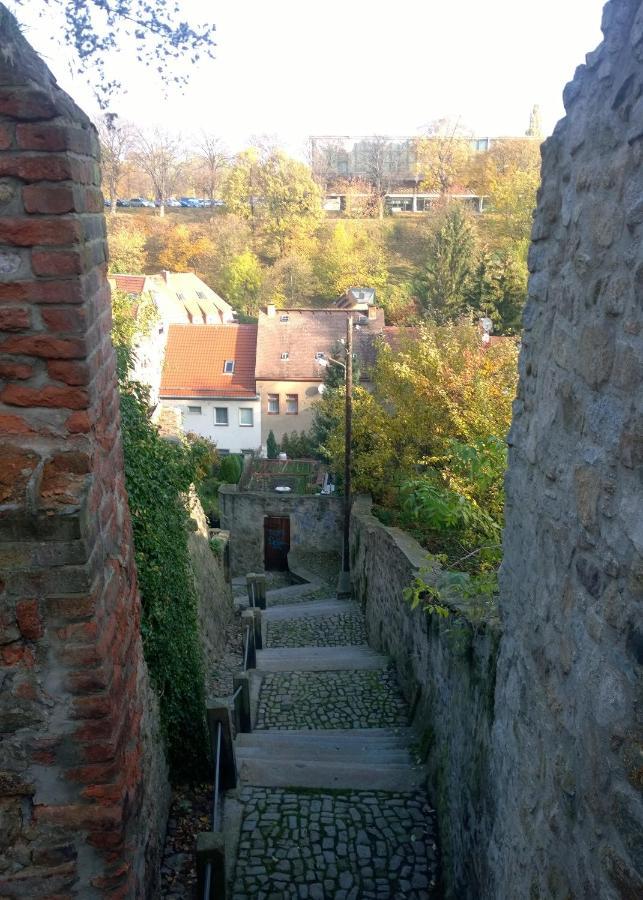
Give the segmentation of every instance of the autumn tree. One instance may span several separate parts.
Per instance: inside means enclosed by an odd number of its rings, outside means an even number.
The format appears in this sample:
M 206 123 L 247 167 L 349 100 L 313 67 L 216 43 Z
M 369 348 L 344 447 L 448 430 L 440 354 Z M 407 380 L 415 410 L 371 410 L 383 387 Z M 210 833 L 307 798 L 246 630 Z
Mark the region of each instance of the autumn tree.
M 528 138 L 495 140 L 489 150 L 480 157 L 477 176 L 479 191 L 488 196 L 489 212 L 500 239 L 521 244 L 525 255 L 529 240 L 537 190 L 540 183 L 540 141 L 536 138 Z
M 261 160 L 259 152 L 254 148 L 250 148 L 237 154 L 231 161 L 223 187 L 223 197 L 228 211 L 232 214 L 250 222 L 252 228 L 255 228 L 262 188 L 261 173 Z
M 314 265 L 320 294 L 330 299 L 338 297 L 351 287 L 358 286 L 382 289 L 387 281 L 387 260 L 381 240 L 373 236 L 370 231 L 354 223 L 338 221 L 326 239 L 320 243 L 319 250 Z
M 205 131 L 200 134 L 196 142 L 197 159 L 198 163 L 197 174 L 198 182 L 203 194 L 211 201 L 216 199 L 222 188 L 225 173 L 229 160 L 229 154 L 221 138 Z
M 416 165 L 422 188 L 430 192 L 436 192 L 443 196 L 449 196 L 455 187 L 467 187 L 470 166 L 473 154 L 471 134 L 457 123 L 449 119 L 441 119 L 433 123 L 428 127 L 426 136 L 415 140 Z
M 116 212 L 116 206 L 119 184 L 123 175 L 127 157 L 132 147 L 133 137 L 133 128 L 127 123 L 121 123 L 115 115 L 106 114 L 98 122 L 98 132 L 101 150 L 101 171 L 106 193 L 110 201 L 110 210 L 112 214 Z
M 164 217 L 165 209 L 165 201 L 174 193 L 185 164 L 180 136 L 157 128 L 148 133 L 139 131 L 136 137 L 136 147 L 135 154 L 136 160 L 141 169 L 148 175 L 152 183 L 157 200 L 160 202 L 159 215 Z
M 181 223 L 167 229 L 163 235 L 163 245 L 159 253 L 158 262 L 162 269 L 175 272 L 185 272 L 193 269 L 203 271 L 209 259 L 214 252 L 214 246 L 211 239 L 193 227 Z
M 239 311 L 248 316 L 257 316 L 259 309 L 259 301 L 262 278 L 262 272 L 259 260 L 252 251 L 246 250 L 230 260 L 223 270 L 221 292 L 227 301 Z
M 363 157 L 364 174 L 371 186 L 377 203 L 378 218 L 383 219 L 384 215 L 385 197 L 390 192 L 393 182 L 399 171 L 399 158 L 395 145 L 390 138 L 379 135 L 374 135 L 364 142 Z
M 147 234 L 138 220 L 132 217 L 109 218 L 108 225 L 109 269 L 110 274 L 145 274 L 147 259 L 146 246 Z

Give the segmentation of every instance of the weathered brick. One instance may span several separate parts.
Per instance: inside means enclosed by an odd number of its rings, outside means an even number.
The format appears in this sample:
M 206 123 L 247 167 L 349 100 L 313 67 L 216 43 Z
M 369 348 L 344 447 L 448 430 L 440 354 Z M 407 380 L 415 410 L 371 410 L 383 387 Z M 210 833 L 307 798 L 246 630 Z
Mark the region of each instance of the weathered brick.
M 0 115 L 26 120 L 49 119 L 57 115 L 56 109 L 51 99 L 45 94 L 30 90 L 20 90 L 13 87 L 0 87 Z
M 5 666 L 9 667 L 20 666 L 18 667 L 32 668 L 35 662 L 35 658 L 32 648 L 21 642 L 16 642 L 0 647 L 0 659 Z
M 18 601 L 16 605 L 16 615 L 18 626 L 23 637 L 29 640 L 39 640 L 42 636 L 44 631 L 42 620 L 40 615 L 38 601 L 34 599 Z
M 73 361 L 56 360 L 48 362 L 47 367 L 48 373 L 51 379 L 63 382 L 68 385 L 77 386 L 87 385 L 90 380 L 90 374 L 86 364 Z
M 33 273 L 40 276 L 65 276 L 81 274 L 86 269 L 82 254 L 77 251 L 66 250 L 56 251 L 34 250 L 31 255 Z
M 36 804 L 33 811 L 35 820 L 38 822 L 70 828 L 86 828 L 112 830 L 118 827 L 122 823 L 123 812 L 122 808 L 117 806 L 106 807 L 93 804 L 47 805 Z
M 24 380 L 30 378 L 34 371 L 32 366 L 22 363 L 16 363 L 0 361 L 0 379 L 15 379 Z M 2 430 L 2 426 L 0 424 L 0 431 Z
M 87 325 L 87 317 L 83 307 L 48 307 L 42 310 L 41 315 L 43 321 L 49 331 L 70 334 L 83 334 Z
M 8 384 L 0 393 L 0 401 L 8 405 L 24 407 L 39 407 L 77 409 L 85 409 L 88 404 L 88 396 L 86 391 L 80 388 L 67 386 L 63 388 L 55 385 L 48 385 L 42 388 L 34 388 L 12 384 Z
M 49 124 L 36 124 L 26 123 L 16 125 L 16 138 L 18 147 L 25 150 L 44 151 L 54 152 L 68 150 L 78 153 L 91 153 L 91 141 L 87 132 L 72 127 Z
M 10 337 L 0 343 L 0 352 L 14 354 L 26 355 L 51 359 L 82 359 L 85 355 L 85 343 L 77 338 L 65 339 L 42 334 Z
M 80 277 L 66 280 L 48 281 L 34 281 L 7 283 L 0 283 L 0 301 L 5 303 L 14 302 L 18 303 L 31 302 L 40 304 L 55 303 L 79 304 L 84 302 L 83 286 Z
M 33 428 L 26 420 L 19 416 L 13 415 L 0 414 L 0 431 L 6 435 L 26 435 L 36 433 Z
M 65 426 L 70 434 L 87 434 L 91 429 L 91 421 L 89 415 L 86 411 L 79 411 L 71 414 L 65 422 Z
M 12 127 L 9 123 L 0 124 L 0 150 L 8 150 L 12 145 L 14 136 Z
M 0 446 L 0 503 L 17 503 L 22 501 L 25 496 L 26 487 L 32 474 L 40 461 L 39 455 L 34 451 L 8 445 Z
M 0 307 L 0 331 L 5 332 L 16 332 L 25 330 L 30 328 L 31 322 L 30 311 L 23 307 Z
M 9 153 L 5 156 L 0 156 L 0 177 L 15 177 L 27 182 L 52 181 L 67 181 L 73 178 L 74 168 L 70 159 L 64 156 L 43 155 L 38 157 L 21 155 L 17 153 Z
M 58 246 L 76 243 L 80 240 L 81 234 L 79 222 L 75 219 L 62 217 L 54 218 L 6 218 L 0 218 L 0 242 L 27 247 L 39 245 L 54 245 Z
M 25 186 L 22 192 L 24 208 L 27 213 L 53 214 L 58 215 L 70 212 L 83 212 L 77 208 L 74 191 L 71 185 L 30 184 Z

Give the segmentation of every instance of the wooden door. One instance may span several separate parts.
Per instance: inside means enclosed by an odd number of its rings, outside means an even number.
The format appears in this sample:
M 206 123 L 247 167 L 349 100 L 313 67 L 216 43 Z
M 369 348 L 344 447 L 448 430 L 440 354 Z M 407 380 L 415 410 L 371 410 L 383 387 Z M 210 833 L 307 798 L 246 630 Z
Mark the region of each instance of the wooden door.
M 266 571 L 284 571 L 288 569 L 288 562 L 287 558 L 290 547 L 290 522 L 289 517 L 269 517 L 264 518 L 264 559 Z

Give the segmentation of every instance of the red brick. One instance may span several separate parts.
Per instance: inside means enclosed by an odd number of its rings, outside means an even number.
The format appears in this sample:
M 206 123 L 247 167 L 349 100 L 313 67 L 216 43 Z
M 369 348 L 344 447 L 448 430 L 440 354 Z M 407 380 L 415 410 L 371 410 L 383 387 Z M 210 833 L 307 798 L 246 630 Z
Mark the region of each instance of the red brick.
M 72 717 L 78 719 L 98 719 L 106 717 L 113 713 L 113 699 L 107 696 L 95 696 L 91 697 L 80 697 L 73 700 L 73 712 Z
M 94 593 L 86 595 L 81 595 L 55 596 L 47 598 L 46 603 L 48 616 L 55 620 L 71 621 L 87 619 L 94 615 L 96 608 L 97 597 Z
M 80 227 L 78 221 L 70 217 L 47 218 L 5 218 L 0 218 L 0 241 L 17 246 L 28 247 L 36 245 L 66 245 L 78 242 L 81 237 Z
M 81 795 L 85 798 L 101 802 L 118 803 L 123 797 L 125 790 L 122 780 L 114 784 L 107 784 L 91 785 L 86 787 L 81 791 Z
M 76 386 L 88 385 L 90 378 L 89 371 L 87 365 L 83 363 L 58 360 L 48 362 L 47 366 L 49 377 L 55 380 L 61 381 L 68 385 Z
M 24 499 L 27 484 L 32 474 L 39 462 L 39 455 L 32 451 L 6 445 L 0 448 L 0 503 L 19 502 Z
M 74 167 L 71 160 L 64 155 L 56 156 L 52 155 L 34 156 L 27 156 L 23 154 L 10 154 L 0 157 L 0 176 L 16 177 L 28 182 L 49 181 L 65 181 L 74 179 Z
M 26 364 L 6 362 L 0 361 L 0 379 L 18 379 L 22 380 L 30 378 L 34 371 L 32 367 Z M 0 432 L 2 429 L 0 425 Z
M 109 891 L 110 900 L 117 900 L 119 894 L 112 893 L 112 891 L 122 885 L 125 880 L 129 877 L 131 870 L 131 863 L 119 861 L 119 863 L 111 870 L 110 874 L 93 878 L 91 881 L 92 886 L 96 888 L 102 892 Z M 120 894 L 121 898 L 128 895 Z
M 0 433 L 6 434 L 17 434 L 24 435 L 37 433 L 34 430 L 25 420 L 18 416 L 10 415 L 4 415 L 0 414 Z
M 32 668 L 35 663 L 35 657 L 30 647 L 20 642 L 16 642 L 6 645 L 0 648 L 0 655 L 3 665 L 10 666 L 19 666 L 28 668 Z
M 84 268 L 82 255 L 78 252 L 66 250 L 62 251 L 54 251 L 34 250 L 31 255 L 32 261 L 32 269 L 35 274 L 41 276 L 65 276 L 81 274 Z
M 29 120 L 54 118 L 57 114 L 56 108 L 50 99 L 44 94 L 29 90 L 22 92 L 13 87 L 0 87 L 0 115 Z
M 84 334 L 87 322 L 84 307 L 49 307 L 43 310 L 41 314 L 43 320 L 49 331 L 78 334 Z
M 43 281 L 34 281 L 7 283 L 0 283 L 0 301 L 6 303 L 11 302 L 56 303 L 79 304 L 84 302 L 81 279 L 77 278 L 47 282 Z
M 75 211 L 84 211 L 77 209 L 73 188 L 65 185 L 50 186 L 52 185 L 31 184 L 24 187 L 22 192 L 24 208 L 27 213 L 54 214 L 58 215 Z
M 19 148 L 27 150 L 55 152 L 67 150 L 80 154 L 91 155 L 93 148 L 90 134 L 88 131 L 73 127 L 48 124 L 27 124 L 23 123 L 16 126 L 16 137 Z
M 0 125 L 0 150 L 6 150 L 10 148 L 13 142 L 13 130 L 8 124 Z
M 31 324 L 30 319 L 30 310 L 20 307 L 2 307 L 0 310 L 0 331 L 8 332 L 20 331 L 29 329 Z
M 96 848 L 102 850 L 120 850 L 123 843 L 123 835 L 118 832 L 107 832 L 97 831 L 95 832 L 89 832 L 87 839 L 87 843 Z
M 113 783 L 119 776 L 121 772 L 120 762 L 109 762 L 107 763 L 96 763 L 67 770 L 66 776 L 71 781 L 88 785 L 102 783 Z
M 29 640 L 39 640 L 43 634 L 43 626 L 39 611 L 38 602 L 34 599 L 17 601 L 16 610 L 16 615 L 18 626 L 23 637 Z
M 74 673 L 67 676 L 65 683 L 66 688 L 70 694 L 81 695 L 103 691 L 109 687 L 109 678 L 105 673 L 100 670 L 95 670 L 91 672 Z M 88 755 L 87 759 L 92 762 L 103 761 L 113 758 L 114 754 L 113 751 L 110 756 L 105 755 L 105 745 L 97 744 L 93 744 L 93 755 Z
M 4 353 L 27 355 L 49 359 L 82 359 L 86 354 L 86 348 L 84 342 L 78 339 L 63 339 L 47 335 L 37 334 L 39 335 L 19 336 L 6 338 L 0 345 L 0 351 Z
M 25 407 L 34 407 L 80 409 L 86 408 L 88 404 L 88 395 L 84 389 L 73 387 L 61 387 L 53 385 L 49 385 L 42 388 L 33 388 L 10 384 L 0 393 L 0 401 L 9 405 Z
M 65 422 L 65 426 L 70 433 L 71 434 L 87 434 L 91 429 L 91 422 L 88 413 L 85 411 L 79 411 L 71 414 Z
M 36 822 L 46 824 L 59 825 L 64 827 L 81 829 L 88 828 L 110 831 L 119 827 L 123 817 L 123 810 L 116 806 L 106 807 L 93 804 L 75 805 L 69 805 L 62 806 L 44 805 L 34 805 L 33 811 Z

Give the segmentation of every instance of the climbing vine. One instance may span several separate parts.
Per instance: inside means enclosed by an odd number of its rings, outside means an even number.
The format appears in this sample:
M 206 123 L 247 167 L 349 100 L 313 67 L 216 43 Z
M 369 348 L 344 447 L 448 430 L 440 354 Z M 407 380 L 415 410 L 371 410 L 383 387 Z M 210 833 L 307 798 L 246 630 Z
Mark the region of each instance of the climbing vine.
M 199 469 L 199 456 L 188 446 L 163 440 L 149 418 L 146 388 L 122 376 L 120 380 L 121 394 L 121 412 L 126 484 L 132 521 L 135 553 L 142 604 L 142 641 L 151 679 L 159 698 L 162 730 L 173 780 L 192 781 L 205 775 L 208 760 L 203 667 L 198 631 L 197 602 L 188 548 L 186 495 Z

